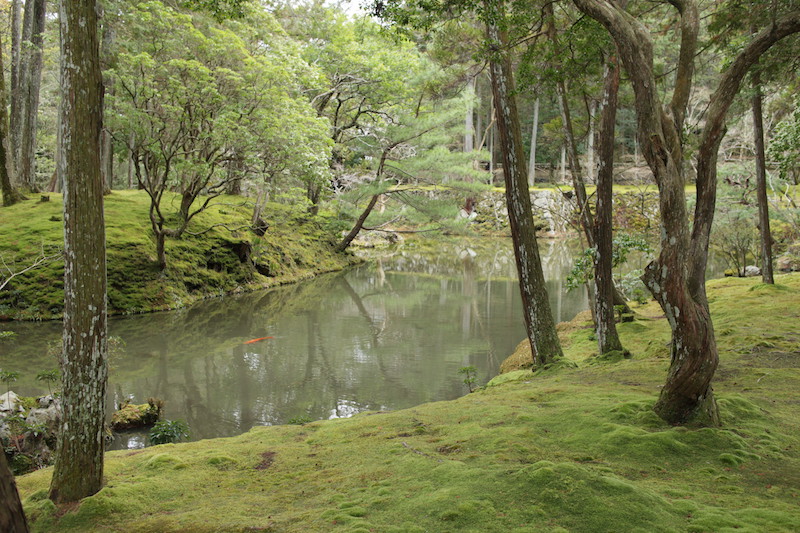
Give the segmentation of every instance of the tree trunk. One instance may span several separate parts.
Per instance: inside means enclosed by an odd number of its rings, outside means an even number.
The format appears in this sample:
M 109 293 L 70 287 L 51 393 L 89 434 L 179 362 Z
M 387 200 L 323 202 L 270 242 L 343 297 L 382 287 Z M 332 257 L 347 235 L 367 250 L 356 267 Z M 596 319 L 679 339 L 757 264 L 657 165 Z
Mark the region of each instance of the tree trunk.
M 28 0 L 26 4 L 24 29 L 30 28 L 29 39 L 23 33 L 23 44 L 21 72 L 23 80 L 21 89 L 22 93 L 22 104 L 20 116 L 20 126 L 19 153 L 17 161 L 19 175 L 18 180 L 32 191 L 37 191 L 36 178 L 36 163 L 35 159 L 39 97 L 41 83 L 43 38 L 46 14 L 46 0 Z M 29 16 L 31 18 L 30 27 L 28 20 Z
M 656 414 L 674 425 L 687 423 L 719 425 L 719 416 L 710 383 L 718 364 L 718 356 L 705 288 L 705 272 L 716 198 L 716 168 L 719 146 L 725 131 L 725 118 L 747 72 L 770 47 L 783 38 L 800 31 L 800 11 L 795 11 L 773 22 L 748 43 L 722 72 L 720 83 L 710 99 L 697 154 L 697 196 L 691 236 L 689 232 L 682 166 L 684 153 L 680 135 L 692 86 L 699 22 L 697 3 L 691 0 L 672 2 L 680 15 L 681 42 L 672 101 L 663 109 L 654 76 L 652 39 L 641 22 L 625 13 L 618 6 L 597 0 L 573 0 L 579 9 L 602 24 L 614 39 L 634 89 L 638 139 L 645 158 L 658 184 L 662 231 L 660 257 L 647 267 L 643 279 L 664 311 L 672 330 L 671 362 L 666 383 L 655 407 Z
M 535 175 L 536 153 L 538 131 L 539 111 L 539 107 L 540 101 L 538 95 L 534 103 L 534 109 L 532 129 L 531 137 L 529 162 L 528 169 L 528 182 L 530 187 L 533 187 L 535 183 Z
M 596 105 L 594 101 L 592 100 L 589 112 L 589 127 L 587 135 L 587 179 L 588 183 L 592 183 L 596 181 L 595 172 L 595 162 L 594 158 L 595 152 L 594 144 L 595 138 L 595 121 Z
M 18 180 L 18 164 L 17 157 L 19 146 L 21 107 L 21 44 L 22 22 L 22 0 L 12 0 L 11 7 L 11 62 L 10 117 L 10 129 L 9 144 L 7 151 L 12 169 L 12 179 Z
M 104 424 L 107 377 L 107 323 L 105 234 L 103 210 L 103 187 L 99 156 L 103 92 L 95 4 L 93 0 L 62 0 L 60 14 L 61 33 L 62 151 L 59 163 L 65 180 L 64 195 L 65 274 L 64 281 L 63 353 L 61 358 L 63 414 L 49 495 L 55 503 L 74 502 L 100 491 L 103 481 Z
M 135 133 L 131 132 L 129 137 L 128 154 L 128 164 L 127 168 L 128 178 L 128 189 L 133 189 L 133 184 L 135 173 L 134 169 L 137 162 L 134 158 L 133 152 L 133 148 L 135 141 Z
M 4 452 L 0 451 L 0 531 L 7 533 L 26 533 L 29 531 L 13 474 L 9 468 L 6 457 Z
M 696 6 L 692 1 L 679 2 L 681 17 L 681 45 L 674 93 L 668 111 L 662 110 L 653 71 L 652 40 L 642 22 L 628 16 L 617 6 L 593 0 L 573 0 L 579 9 L 604 25 L 614 39 L 634 88 L 638 138 L 646 160 L 658 183 L 662 231 L 660 256 L 645 269 L 643 280 L 663 309 L 672 330 L 671 361 L 667 381 L 655 406 L 656 413 L 669 423 L 684 424 L 719 425 L 719 414 L 710 384 L 718 363 L 718 356 L 704 287 L 691 287 L 693 266 L 686 263 L 703 261 L 704 257 L 692 256 L 688 229 L 682 165 L 683 152 L 680 137 L 692 79 L 697 39 L 698 17 Z
M 613 168 L 615 133 L 615 125 L 620 74 L 620 70 L 617 58 L 612 56 L 606 67 L 598 149 L 599 168 L 597 178 L 597 186 L 596 217 L 594 221 L 595 251 L 594 259 L 595 315 L 596 334 L 600 355 L 615 351 L 624 351 L 616 329 L 614 301 L 614 285 L 612 275 L 612 234 Z
M 157 261 L 160 272 L 166 270 L 167 264 L 167 260 L 165 250 L 165 240 L 166 236 L 164 232 L 159 230 L 155 230 L 156 243 Z
M 307 198 L 310 202 L 311 205 L 308 208 L 308 213 L 312 216 L 316 216 L 319 211 L 319 206 L 322 190 L 322 186 L 318 184 L 313 183 L 309 183 L 307 187 Z
M 103 176 L 103 185 L 104 195 L 110 194 L 113 187 L 113 148 L 111 132 L 108 129 L 104 128 L 101 134 L 101 172 Z
M 475 135 L 474 120 L 474 107 L 475 85 L 475 79 L 474 77 L 469 80 L 467 88 L 467 98 L 468 96 L 467 108 L 465 116 L 464 149 L 465 154 L 474 151 L 474 139 Z
M 770 228 L 769 209 L 766 186 L 766 169 L 763 122 L 762 97 L 759 72 L 756 70 L 753 74 L 754 93 L 752 97 L 752 109 L 754 133 L 755 157 L 755 162 L 757 182 L 757 192 L 759 211 L 759 227 L 762 256 L 762 279 L 764 283 L 774 284 L 772 253 L 772 240 Z
M 493 22 L 487 24 L 488 47 L 493 54 L 489 63 L 503 159 L 503 170 L 506 188 L 506 198 L 523 305 L 523 311 L 528 337 L 531 344 L 534 366 L 540 367 L 560 359 L 563 355 L 550 308 L 538 247 L 527 180 L 527 171 L 515 98 L 512 70 L 507 51 L 507 38 Z
M 336 247 L 336 251 L 343 252 L 348 247 L 358 234 L 362 228 L 364 223 L 373 209 L 381 195 L 380 193 L 372 196 L 370 201 L 367 206 L 357 220 L 354 226 L 351 230 Z
M 576 196 L 581 226 L 590 247 L 594 247 L 593 224 L 591 213 L 588 208 L 588 200 L 578 154 L 577 143 L 574 133 L 567 96 L 566 84 L 560 77 L 556 82 L 556 90 L 559 108 L 561 116 L 566 155 L 572 177 L 572 181 Z M 557 58 L 559 51 L 559 45 L 552 3 L 547 3 L 543 11 L 548 18 L 548 37 L 555 51 Z M 554 67 L 558 70 L 561 64 L 555 63 Z M 564 156 L 562 151 L 562 162 Z
M 13 172 L 9 150 L 10 144 L 7 111 L 5 105 L 0 105 L 0 186 L 2 190 L 4 206 L 10 206 L 24 199 L 24 196 L 13 186 L 11 178 Z M 0 102 L 6 102 L 6 95 L 3 66 L 2 49 L 2 45 L 0 42 Z

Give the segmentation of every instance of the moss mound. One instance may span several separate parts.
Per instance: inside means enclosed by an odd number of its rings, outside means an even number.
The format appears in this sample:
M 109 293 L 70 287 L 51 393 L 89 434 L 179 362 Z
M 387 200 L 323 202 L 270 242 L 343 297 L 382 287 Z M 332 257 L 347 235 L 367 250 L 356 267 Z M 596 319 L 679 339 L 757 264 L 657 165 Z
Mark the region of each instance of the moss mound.
M 300 206 L 267 204 L 263 217 L 269 226 L 263 237 L 250 231 L 251 206 L 243 197 L 222 197 L 215 200 L 210 208 L 193 219 L 187 234 L 180 239 L 166 239 L 167 268 L 163 273 L 157 267 L 154 242 L 148 216 L 149 200 L 144 191 L 116 191 L 105 197 L 109 313 L 128 314 L 178 308 L 204 298 L 287 283 L 328 271 L 339 270 L 352 262 L 354 258 L 333 252 L 330 234 L 324 228 L 329 221 L 324 217 L 309 217 Z M 56 254 L 63 244 L 61 195 L 52 194 L 49 202 L 28 201 L 0 210 L 0 226 L 15 229 L 0 234 L 0 256 L 16 271 L 32 263 L 37 256 Z M 0 294 L 0 319 L 59 319 L 63 310 L 63 259 L 54 259 L 35 269 L 15 277 Z M 179 198 L 175 195 L 164 198 L 165 210 L 178 205 Z

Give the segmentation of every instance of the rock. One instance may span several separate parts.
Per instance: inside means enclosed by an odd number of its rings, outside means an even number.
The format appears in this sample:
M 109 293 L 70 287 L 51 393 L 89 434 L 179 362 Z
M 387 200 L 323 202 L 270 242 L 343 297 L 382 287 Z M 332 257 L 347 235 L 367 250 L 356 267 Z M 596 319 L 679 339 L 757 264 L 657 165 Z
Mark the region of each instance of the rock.
M 52 405 L 59 403 L 54 396 L 50 395 L 47 395 L 37 398 L 37 404 L 40 408 L 44 409 L 49 407 Z
M 800 256 L 787 252 L 776 259 L 775 263 L 775 267 L 777 271 L 785 272 L 800 271 Z
M 12 391 L 10 391 L 0 396 L 0 416 L 4 416 L 22 411 L 23 408 L 20 404 L 18 395 Z
M 55 401 L 45 408 L 35 408 L 30 410 L 26 419 L 26 424 L 31 427 L 40 426 L 44 429 L 47 435 L 55 435 L 59 427 L 61 415 L 60 405 Z
M 749 265 L 745 267 L 745 276 L 748 277 L 752 277 L 759 276 L 761 275 L 761 271 L 759 267 L 753 265 Z
M 146 404 L 141 404 L 137 405 L 129 403 L 129 401 L 124 402 L 116 412 L 112 416 L 110 426 L 112 430 L 118 431 L 151 426 L 159 420 L 163 406 L 163 401 L 158 399 L 150 398 Z

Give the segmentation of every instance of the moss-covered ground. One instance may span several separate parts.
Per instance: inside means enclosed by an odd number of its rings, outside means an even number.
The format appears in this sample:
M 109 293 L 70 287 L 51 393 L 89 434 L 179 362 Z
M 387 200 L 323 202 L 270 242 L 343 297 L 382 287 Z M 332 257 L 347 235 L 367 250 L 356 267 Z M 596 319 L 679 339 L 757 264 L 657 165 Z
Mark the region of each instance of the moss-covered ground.
M 107 453 L 105 489 L 73 506 L 57 508 L 46 498 L 50 468 L 17 479 L 34 531 L 205 532 L 532 532 L 555 531 L 596 532 L 766 532 L 797 531 L 800 520 L 800 433 L 797 426 L 800 374 L 800 275 L 779 276 L 777 286 L 763 286 L 753 279 L 725 279 L 708 283 L 721 357 L 715 388 L 724 424 L 722 428 L 689 429 L 664 425 L 651 410 L 667 371 L 667 322 L 652 303 L 637 309 L 637 321 L 620 325 L 623 340 L 635 357 L 613 361 L 595 360 L 591 330 L 582 317 L 560 329 L 568 355 L 577 365 L 533 373 L 522 369 L 501 375 L 483 389 L 453 401 L 427 404 L 403 411 L 365 413 L 352 418 L 297 425 L 256 428 L 238 437 Z
M 309 277 L 322 272 L 341 269 L 354 260 L 352 256 L 333 253 L 331 233 L 325 231 L 326 217 L 309 217 L 302 206 L 267 204 L 262 217 L 270 226 L 262 238 L 249 229 L 253 205 L 239 196 L 220 197 L 212 202 L 213 206 L 193 219 L 186 234 L 180 239 L 166 238 L 167 269 L 161 273 L 156 262 L 155 244 L 148 216 L 149 200 L 144 191 L 115 191 L 104 198 L 107 243 L 109 311 L 113 314 L 129 314 L 182 307 L 200 299 L 257 288 L 268 287 Z M 4 266 L 3 278 L 28 266 L 43 252 L 47 255 L 54 254 L 63 246 L 62 197 L 58 194 L 49 194 L 50 201 L 43 202 L 33 199 L 0 210 L 0 253 Z M 0 319 L 57 319 L 63 311 L 63 261 L 58 258 L 15 278 L 0 293 Z M 162 207 L 165 212 L 177 212 L 178 196 L 165 196 Z

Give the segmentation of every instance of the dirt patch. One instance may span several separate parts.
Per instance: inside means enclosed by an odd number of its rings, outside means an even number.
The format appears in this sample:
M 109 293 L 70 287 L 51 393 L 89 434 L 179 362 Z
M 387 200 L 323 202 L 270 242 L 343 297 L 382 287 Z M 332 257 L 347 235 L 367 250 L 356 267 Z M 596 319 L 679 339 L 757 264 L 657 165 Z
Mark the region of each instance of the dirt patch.
M 768 368 L 800 368 L 800 352 L 766 351 L 762 351 L 762 349 L 756 348 L 751 355 L 745 357 L 746 362 L 750 366 Z
M 276 455 L 276 452 L 268 451 L 261 454 L 262 461 L 257 464 L 254 468 L 257 470 L 266 470 L 274 463 L 274 459 Z

